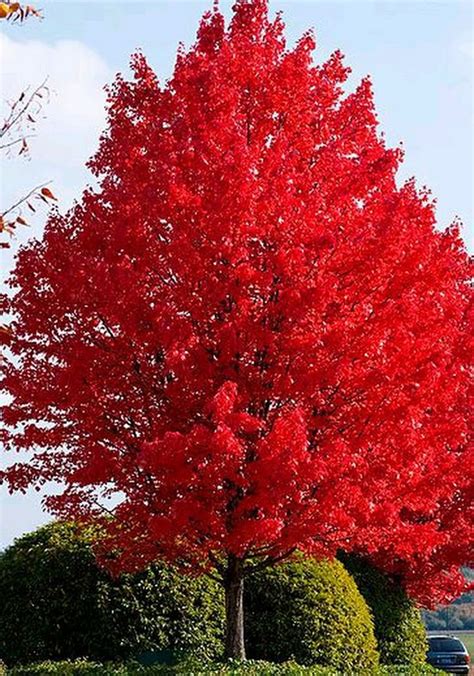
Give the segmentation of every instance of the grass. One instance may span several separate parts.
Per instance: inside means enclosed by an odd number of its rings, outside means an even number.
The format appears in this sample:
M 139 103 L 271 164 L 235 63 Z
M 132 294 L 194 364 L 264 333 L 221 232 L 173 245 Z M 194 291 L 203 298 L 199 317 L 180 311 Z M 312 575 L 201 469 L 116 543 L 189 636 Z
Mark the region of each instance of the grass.
M 474 631 L 469 632 L 465 632 L 461 630 L 462 631 L 453 631 L 452 633 L 462 640 L 466 647 L 471 657 L 471 660 L 474 661 Z

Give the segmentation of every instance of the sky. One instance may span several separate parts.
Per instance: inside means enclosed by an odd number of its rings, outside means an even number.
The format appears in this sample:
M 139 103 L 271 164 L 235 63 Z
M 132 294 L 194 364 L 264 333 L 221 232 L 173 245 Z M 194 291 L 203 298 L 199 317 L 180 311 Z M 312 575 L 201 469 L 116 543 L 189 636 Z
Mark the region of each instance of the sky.
M 468 0 L 435 1 L 431 0 L 330 0 L 270 0 L 271 12 L 283 11 L 290 46 L 309 28 L 314 28 L 318 45 L 314 60 L 321 63 L 337 48 L 343 52 L 352 71 L 346 90 L 350 92 L 365 75 L 371 75 L 380 125 L 389 145 L 403 144 L 406 159 L 399 173 L 400 182 L 414 175 L 420 186 L 428 186 L 437 200 L 438 227 L 448 226 L 456 216 L 464 223 L 463 234 L 468 250 L 474 251 L 473 204 L 474 122 L 474 63 L 473 4 Z M 130 54 L 140 47 L 162 81 L 171 75 L 179 42 L 191 47 L 201 14 L 212 5 L 212 0 L 126 0 L 85 0 L 78 2 L 56 0 L 34 4 L 43 9 L 44 21 L 31 19 L 21 26 L 1 24 L 0 31 L 0 97 L 3 102 L 18 95 L 26 85 L 39 85 L 45 78 L 51 94 L 36 127 L 36 137 L 30 140 L 30 157 L 2 160 L 0 167 L 0 212 L 34 185 L 48 181 L 58 200 L 60 210 L 66 210 L 92 180 L 84 165 L 96 148 L 100 132 L 105 127 L 104 85 L 111 82 L 117 72 L 127 73 Z M 42 491 L 10 496 L 0 487 L 0 549 L 10 544 L 13 539 L 50 519 L 41 509 Z M 11 250 L 0 250 L 0 284 L 7 278 L 17 248 L 31 236 L 40 236 L 47 212 L 41 209 L 30 220 L 29 228 L 21 228 Z M 221 1 L 220 5 L 228 18 L 232 3 Z

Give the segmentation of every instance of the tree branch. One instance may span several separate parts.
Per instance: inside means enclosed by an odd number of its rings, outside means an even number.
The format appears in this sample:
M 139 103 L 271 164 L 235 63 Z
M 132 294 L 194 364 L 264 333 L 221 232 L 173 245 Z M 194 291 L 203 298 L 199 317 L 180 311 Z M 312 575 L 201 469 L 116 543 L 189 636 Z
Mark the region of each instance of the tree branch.
M 248 567 L 247 570 L 250 574 L 254 573 L 276 564 L 288 558 L 296 551 L 297 547 L 293 547 L 280 555 L 275 557 L 269 557 L 265 559 L 261 563 Z
M 18 106 L 23 100 L 25 94 L 25 90 L 21 93 L 19 97 L 12 106 L 9 114 L 0 130 L 0 138 L 2 138 L 9 133 L 10 133 L 13 128 L 28 111 L 35 97 L 41 97 L 41 90 L 47 90 L 46 86 L 47 78 L 31 93 L 31 95 L 26 100 L 24 104 L 19 108 L 18 112 L 15 112 Z
M 1 213 L 1 216 L 4 217 L 20 206 L 36 193 L 37 191 L 51 183 L 51 180 L 35 187 L 26 195 L 20 199 L 14 204 L 5 211 Z

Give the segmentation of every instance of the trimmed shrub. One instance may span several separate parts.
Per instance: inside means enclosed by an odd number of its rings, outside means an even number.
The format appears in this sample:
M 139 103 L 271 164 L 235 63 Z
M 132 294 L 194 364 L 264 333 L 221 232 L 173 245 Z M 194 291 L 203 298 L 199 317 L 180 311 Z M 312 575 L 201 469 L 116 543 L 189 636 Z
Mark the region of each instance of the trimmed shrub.
M 248 656 L 252 658 L 280 662 L 293 658 L 300 664 L 307 665 L 316 664 L 332 667 L 343 672 L 369 673 L 378 665 L 378 658 L 372 620 L 368 609 L 353 580 L 340 562 L 305 560 L 300 556 L 292 562 L 266 569 L 250 577 L 246 583 L 245 594 L 246 620 L 245 627 Z
M 400 585 L 397 584 L 385 574 L 374 567 L 364 558 L 353 555 L 341 555 L 341 559 L 348 571 L 352 574 L 359 589 L 366 601 L 372 613 L 381 662 L 383 664 L 422 665 L 426 660 L 427 644 L 426 631 L 419 611 Z
M 232 660 L 225 664 L 219 663 L 208 663 L 191 658 L 171 667 L 162 666 L 142 667 L 133 663 L 121 664 L 107 663 L 103 664 L 80 661 L 47 662 L 17 667 L 8 672 L 10 676 L 41 676 L 49 674 L 56 676 L 99 676 L 188 676 L 192 674 L 196 676 L 340 676 L 341 672 L 329 667 L 313 666 L 303 666 L 293 662 L 286 662 L 282 664 L 274 664 L 266 662 L 249 660 L 244 662 Z M 376 676 L 430 676 L 436 674 L 443 676 L 443 672 L 438 671 L 427 665 L 410 667 L 396 666 L 386 666 L 371 672 Z M 365 670 L 351 673 L 367 674 Z
M 19 539 L 0 556 L 0 656 L 8 665 L 50 659 L 63 659 L 86 657 L 96 660 L 125 659 L 147 650 L 161 651 L 167 649 L 178 652 L 192 652 L 199 657 L 213 658 L 220 655 L 224 622 L 222 593 L 217 584 L 207 578 L 196 579 L 178 574 L 176 570 L 161 564 L 156 564 L 140 574 L 122 576 L 114 580 L 97 565 L 91 550 L 92 532 L 81 532 L 73 524 L 53 523 Z
M 64 660 L 56 661 L 49 660 L 41 662 L 19 666 L 9 669 L 8 676 L 45 676 L 50 674 L 60 676 L 117 676 L 127 676 L 129 671 L 126 665 L 116 664 L 105 664 L 84 660 Z
M 149 667 L 145 667 L 135 664 L 96 663 L 79 661 L 45 662 L 16 668 L 10 671 L 11 676 L 45 676 L 49 674 L 56 676 L 171 676 L 187 676 L 191 674 L 198 676 L 299 676 L 303 674 L 310 676 L 338 676 L 334 670 L 321 667 L 306 668 L 294 663 L 286 663 L 282 665 L 276 665 L 263 662 L 257 662 L 247 661 L 243 663 L 236 661 L 232 661 L 226 664 L 216 663 L 207 663 L 194 659 L 189 659 L 175 666 L 154 665 Z
M 381 665 L 377 672 L 377 676 L 427 676 L 432 675 L 445 676 L 445 672 L 432 667 L 427 664 L 420 664 L 416 665 Z

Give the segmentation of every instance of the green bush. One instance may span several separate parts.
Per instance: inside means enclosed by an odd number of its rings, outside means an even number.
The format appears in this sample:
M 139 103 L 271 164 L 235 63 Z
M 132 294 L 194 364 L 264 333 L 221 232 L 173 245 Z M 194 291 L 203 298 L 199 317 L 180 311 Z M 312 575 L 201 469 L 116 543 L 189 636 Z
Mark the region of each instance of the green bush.
M 91 549 L 92 532 L 82 533 L 72 524 L 56 523 L 41 528 L 19 539 L 0 556 L 0 657 L 9 665 L 49 659 L 63 659 L 86 657 L 95 660 L 125 659 L 146 650 L 165 650 L 192 652 L 198 656 L 212 658 L 220 655 L 224 620 L 222 594 L 216 583 L 206 578 L 195 579 L 178 574 L 173 568 L 158 564 L 137 575 L 126 575 L 114 580 L 96 565 Z
M 286 662 L 282 664 L 272 664 L 267 662 L 250 660 L 245 662 L 231 661 L 225 664 L 219 663 L 206 663 L 192 657 L 172 667 L 162 666 L 142 667 L 133 663 L 121 664 L 107 663 L 103 664 L 83 661 L 44 662 L 15 668 L 9 671 L 9 676 L 37 676 L 50 674 L 56 676 L 123 676 L 265 676 L 340 676 L 341 672 L 329 667 L 311 666 L 301 666 L 294 662 Z M 436 674 L 444 674 L 426 665 L 422 666 L 412 667 L 394 666 L 385 666 L 370 672 L 375 676 L 430 676 Z M 365 670 L 344 671 L 345 674 L 356 674 L 360 676 L 369 673 Z
M 299 556 L 295 561 L 264 570 L 250 577 L 246 582 L 245 595 L 246 618 L 245 627 L 248 656 L 280 663 L 293 657 L 298 663 L 306 665 L 317 664 L 333 667 L 345 673 L 352 669 L 360 673 L 371 673 L 378 663 L 378 657 L 372 622 L 368 608 L 351 577 L 340 562 L 305 560 Z
M 85 660 L 78 660 L 72 661 L 68 660 L 52 661 L 49 660 L 41 662 L 15 667 L 8 670 L 8 676 L 12 675 L 19 676 L 45 676 L 49 674 L 60 676 L 87 676 L 91 675 L 112 676 L 117 676 L 128 675 L 129 671 L 125 665 L 104 664 Z
M 233 661 L 227 664 L 213 663 L 207 663 L 194 659 L 189 659 L 175 666 L 156 665 L 148 667 L 132 664 L 96 663 L 81 661 L 44 662 L 15 668 L 9 671 L 9 676 L 37 676 L 50 674 L 57 676 L 146 676 L 188 676 L 192 675 L 219 676 L 230 675 L 237 676 L 241 675 L 250 676 L 299 676 L 303 674 L 313 676 L 336 676 L 336 672 L 331 669 L 302 667 L 294 663 L 286 663 L 282 665 L 276 665 L 263 662 L 256 662 L 248 661 L 244 663 Z
M 403 589 L 383 573 L 372 566 L 362 557 L 342 555 L 341 558 L 347 570 L 352 574 L 359 589 L 368 604 L 373 616 L 376 636 L 382 664 L 422 665 L 426 660 L 427 644 L 426 633 L 420 613 Z
M 434 668 L 427 664 L 421 664 L 417 665 L 381 665 L 377 672 L 377 676 L 425 676 L 434 675 L 445 676 L 445 672 Z

